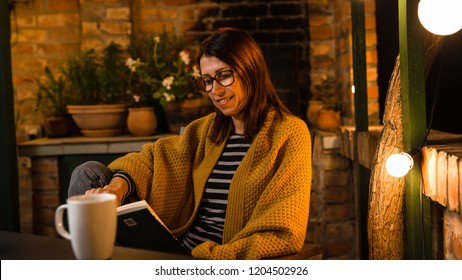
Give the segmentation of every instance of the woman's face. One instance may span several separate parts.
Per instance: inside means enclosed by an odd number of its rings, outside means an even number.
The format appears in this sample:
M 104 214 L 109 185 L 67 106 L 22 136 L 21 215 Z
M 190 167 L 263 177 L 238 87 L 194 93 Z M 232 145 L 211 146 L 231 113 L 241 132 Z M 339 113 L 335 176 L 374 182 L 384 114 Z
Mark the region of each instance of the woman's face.
M 225 116 L 237 116 L 239 105 L 244 102 L 244 93 L 241 82 L 238 76 L 234 72 L 234 82 L 228 86 L 222 86 L 215 80 L 211 81 L 213 84 L 213 89 L 207 94 L 214 104 Z M 216 78 L 216 75 L 222 71 L 232 69 L 231 67 L 216 57 L 210 56 L 202 56 L 200 60 L 200 65 L 202 77 L 212 78 Z

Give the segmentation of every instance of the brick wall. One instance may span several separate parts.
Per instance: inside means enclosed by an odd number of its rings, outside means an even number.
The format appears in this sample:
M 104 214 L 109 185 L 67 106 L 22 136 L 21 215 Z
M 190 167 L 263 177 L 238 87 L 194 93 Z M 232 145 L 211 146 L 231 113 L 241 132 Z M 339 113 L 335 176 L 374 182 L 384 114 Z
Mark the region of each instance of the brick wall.
M 32 123 L 41 123 L 34 112 L 35 100 L 34 101 L 36 86 L 30 81 L 43 73 L 44 66 L 50 66 L 53 70 L 57 69 L 66 56 L 77 51 L 80 47 L 80 15 L 78 11 L 78 0 L 60 1 L 33 0 L 23 3 L 17 3 L 11 14 L 11 44 L 13 79 L 16 106 L 18 130 L 18 140 L 22 141 L 25 137 L 23 130 L 25 124 Z
M 343 125 L 354 125 L 354 97 L 351 91 L 353 83 L 353 61 L 351 15 L 350 2 L 341 0 L 314 0 L 308 1 L 309 5 L 310 55 L 310 62 L 311 68 L 310 72 L 311 86 L 312 92 L 315 86 L 321 83 L 321 76 L 326 75 L 335 79 L 337 91 L 337 97 L 341 104 L 342 116 Z M 367 86 L 368 96 L 368 106 L 369 124 L 373 125 L 379 123 L 379 107 L 377 77 L 377 50 L 375 4 L 375 0 L 365 0 L 365 29 Z
M 55 157 L 37 157 L 32 160 L 31 170 L 32 174 L 33 206 L 33 217 L 34 227 L 33 232 L 34 234 L 58 237 L 54 225 L 54 216 L 56 208 L 60 205 L 59 197 L 60 190 L 58 166 L 58 159 Z
M 355 200 L 353 178 L 350 160 L 340 154 L 339 143 L 339 138 L 336 133 L 332 132 L 315 131 L 313 134 L 313 177 L 310 218 L 309 220 L 307 240 L 313 242 L 323 245 L 324 249 L 324 258 L 329 259 L 358 259 L 358 253 L 355 208 Z
M 245 29 L 252 33 L 261 46 L 268 60 L 274 81 L 282 97 L 294 112 L 304 118 L 308 100 L 314 85 L 319 84 L 322 75 L 332 76 L 337 82 L 338 98 L 342 103 L 342 116 L 345 124 L 353 124 L 353 97 L 351 93 L 352 79 L 351 19 L 349 2 L 335 0 L 251 1 L 227 1 L 219 0 L 211 1 L 177 0 L 139 1 L 117 0 L 104 1 L 96 0 L 30 0 L 17 3 L 11 15 L 12 37 L 13 76 L 19 124 L 18 139 L 24 139 L 24 125 L 28 123 L 40 124 L 41 120 L 33 113 L 35 86 L 30 80 L 43 74 L 43 67 L 50 66 L 54 71 L 59 72 L 59 65 L 70 56 L 85 48 L 100 49 L 111 41 L 115 41 L 126 47 L 154 33 L 161 32 L 164 25 L 168 31 L 174 29 L 195 45 L 205 36 L 217 28 L 223 26 L 233 26 Z M 370 124 L 378 123 L 378 110 L 377 65 L 374 0 L 365 0 L 368 91 Z

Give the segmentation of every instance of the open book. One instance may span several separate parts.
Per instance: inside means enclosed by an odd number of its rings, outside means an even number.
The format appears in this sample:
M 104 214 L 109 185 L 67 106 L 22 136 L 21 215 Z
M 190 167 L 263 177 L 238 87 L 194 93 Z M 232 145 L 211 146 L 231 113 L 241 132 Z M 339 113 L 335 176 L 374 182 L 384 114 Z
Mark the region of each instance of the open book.
M 183 247 L 180 242 L 169 230 L 145 200 L 141 200 L 121 206 L 117 208 L 117 234 L 116 241 L 118 245 L 123 246 L 149 250 L 153 250 L 181 254 L 186 254 L 186 251 Z

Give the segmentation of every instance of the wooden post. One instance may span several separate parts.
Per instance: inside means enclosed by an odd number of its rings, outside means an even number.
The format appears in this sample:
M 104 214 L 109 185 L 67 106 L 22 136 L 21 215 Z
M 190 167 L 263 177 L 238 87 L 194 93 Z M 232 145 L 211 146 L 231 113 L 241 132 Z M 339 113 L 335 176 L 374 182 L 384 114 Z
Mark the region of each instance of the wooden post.
M 0 185 L 0 230 L 19 231 L 19 204 L 18 175 L 15 126 L 14 121 L 14 104 L 11 67 L 10 38 L 10 25 L 9 6 L 8 1 L 0 1 L 0 96 L 0 177 L 2 181 Z
M 402 88 L 401 95 L 403 107 L 403 135 L 404 151 L 415 154 L 420 154 L 419 150 L 426 136 L 426 109 L 425 86 L 423 42 L 423 38 L 424 30 L 420 24 L 417 15 L 418 0 L 400 0 L 398 8 L 399 16 L 399 42 L 401 61 L 402 59 L 400 76 Z M 421 182 L 421 171 L 420 160 L 415 160 L 414 166 L 405 178 L 405 217 L 406 239 L 406 259 L 424 259 L 425 253 L 424 248 L 425 232 L 423 222 L 423 214 L 422 210 L 426 209 L 427 213 L 425 215 L 429 217 L 429 204 L 425 205 L 421 201 L 422 197 Z
M 368 101 L 367 90 L 365 32 L 365 27 L 364 0 L 351 0 L 352 34 L 353 58 L 353 67 L 355 92 L 354 97 L 355 119 L 355 129 L 356 133 L 368 131 Z M 358 224 L 359 254 L 361 259 L 368 259 L 367 226 L 367 212 L 369 179 L 370 175 L 368 170 L 356 161 L 354 166 L 356 178 L 356 204 Z M 358 151 L 356 147 L 355 158 L 358 159 Z

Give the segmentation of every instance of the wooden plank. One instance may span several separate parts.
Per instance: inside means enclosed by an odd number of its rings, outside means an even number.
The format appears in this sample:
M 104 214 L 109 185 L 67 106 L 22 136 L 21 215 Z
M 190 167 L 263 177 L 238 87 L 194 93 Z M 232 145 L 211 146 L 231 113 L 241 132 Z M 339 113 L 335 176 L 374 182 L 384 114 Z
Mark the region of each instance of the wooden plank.
M 370 167 L 368 164 L 368 150 L 367 146 L 368 146 L 367 132 L 358 132 L 357 135 L 358 147 L 358 152 L 357 152 L 359 164 L 360 164 L 367 168 L 371 168 Z
M 447 154 L 443 151 L 439 151 L 437 155 L 437 166 L 436 171 L 437 169 L 437 176 L 436 195 L 435 199 L 439 204 L 443 206 L 447 206 Z
M 462 180 L 462 158 L 459 158 L 458 163 L 459 182 L 458 186 L 459 192 L 459 206 L 458 213 L 462 215 Z
M 447 178 L 448 184 L 447 188 L 448 196 L 448 209 L 457 213 L 459 209 L 459 172 L 458 163 L 459 157 L 452 155 L 448 155 L 448 167 L 447 171 L 448 179 Z
M 422 147 L 422 169 L 423 187 L 423 191 L 425 195 L 429 197 L 433 200 L 435 200 L 436 192 L 436 167 L 437 149 L 430 147 Z
M 357 161 L 358 160 L 355 151 L 357 147 L 357 135 L 356 131 L 350 131 L 349 138 L 349 145 L 350 145 L 349 149 L 350 153 L 350 156 L 353 161 Z
M 369 168 L 371 169 L 374 161 L 375 155 L 377 148 L 377 144 L 379 140 L 379 137 L 380 135 L 376 133 L 372 133 L 370 134 L 369 135 L 369 139 L 368 143 L 369 147 Z

